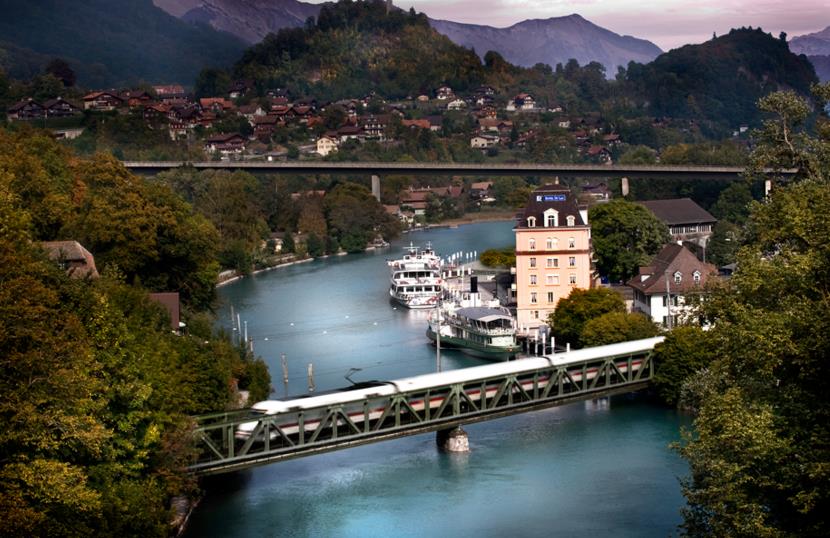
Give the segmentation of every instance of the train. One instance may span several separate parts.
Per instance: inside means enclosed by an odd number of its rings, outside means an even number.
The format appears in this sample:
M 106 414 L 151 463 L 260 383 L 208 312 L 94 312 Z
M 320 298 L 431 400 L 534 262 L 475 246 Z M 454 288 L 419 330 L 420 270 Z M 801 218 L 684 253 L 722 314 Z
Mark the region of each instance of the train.
M 530 390 L 536 382 L 541 390 L 550 381 L 548 376 L 533 377 L 540 370 L 565 367 L 569 377 L 564 383 L 581 382 L 584 374 L 588 381 L 596 377 L 599 367 L 568 369 L 568 367 L 593 360 L 614 357 L 617 369 L 624 374 L 628 372 L 628 357 L 635 357 L 630 364 L 634 372 L 641 367 L 646 354 L 665 338 L 659 337 L 581 349 L 568 352 L 422 375 L 391 381 L 379 381 L 367 383 L 361 388 L 352 387 L 323 394 L 287 400 L 269 400 L 258 402 L 251 407 L 250 412 L 254 417 L 286 414 L 286 421 L 275 423 L 284 435 L 296 435 L 300 432 L 299 412 L 303 415 L 302 427 L 305 432 L 314 432 L 322 420 L 326 420 L 330 408 L 338 406 L 353 425 L 359 426 L 368 418 L 370 422 L 383 416 L 391 397 L 403 393 L 414 395 L 405 403 L 413 412 L 439 410 L 443 405 L 450 385 L 471 384 L 464 389 L 467 399 L 475 404 L 496 396 L 504 376 L 515 375 L 522 390 Z M 257 428 L 258 420 L 238 424 L 234 436 L 239 440 L 247 440 Z M 346 425 L 347 421 L 339 417 L 337 425 Z M 428 399 L 424 396 L 429 392 L 435 391 Z M 275 438 L 279 435 L 272 430 L 271 437 Z M 521 390 L 513 386 L 514 393 Z

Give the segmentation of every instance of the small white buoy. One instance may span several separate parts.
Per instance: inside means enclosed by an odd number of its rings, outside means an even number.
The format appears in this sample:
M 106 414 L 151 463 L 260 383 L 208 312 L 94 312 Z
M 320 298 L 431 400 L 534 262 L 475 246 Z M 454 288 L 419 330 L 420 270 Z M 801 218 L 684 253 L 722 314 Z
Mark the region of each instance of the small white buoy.
M 349 315 L 347 315 L 346 314 L 345 319 L 349 319 Z
M 294 326 L 294 323 L 292 322 L 291 321 L 290 326 Z
M 265 336 L 264 341 L 268 341 L 269 339 L 270 338 L 266 337 Z
M 324 329 L 323 334 L 327 334 L 327 331 L 325 330 Z
M 376 322 L 375 322 L 372 324 L 376 326 L 379 324 Z

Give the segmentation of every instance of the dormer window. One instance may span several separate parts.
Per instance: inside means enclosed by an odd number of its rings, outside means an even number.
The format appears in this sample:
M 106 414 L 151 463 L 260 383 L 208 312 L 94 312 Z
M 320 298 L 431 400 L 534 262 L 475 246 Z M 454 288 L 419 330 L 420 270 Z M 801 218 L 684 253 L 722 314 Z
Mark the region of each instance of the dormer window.
M 695 271 L 693 274 L 693 279 L 696 284 L 699 284 L 701 280 L 701 275 L 700 271 Z
M 682 275 L 680 271 L 674 273 L 674 281 L 676 284 L 680 284 L 682 280 Z
M 545 223 L 545 227 L 558 227 L 558 211 L 552 208 L 545 211 L 544 214 Z
M 571 215 L 570 214 L 567 218 L 567 225 L 568 227 L 572 227 L 575 226 L 575 217 Z
M 527 219 L 527 223 L 528 227 L 533 228 L 536 226 L 536 218 L 534 217 L 528 217 Z

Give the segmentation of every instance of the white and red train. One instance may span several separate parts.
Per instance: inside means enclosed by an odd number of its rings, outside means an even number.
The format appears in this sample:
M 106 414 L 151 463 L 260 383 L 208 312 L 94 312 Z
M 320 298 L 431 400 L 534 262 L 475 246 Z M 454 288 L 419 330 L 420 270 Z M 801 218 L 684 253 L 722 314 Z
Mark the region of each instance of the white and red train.
M 523 390 L 532 390 L 535 382 L 541 390 L 550 381 L 547 375 L 534 379 L 534 374 L 540 370 L 565 367 L 570 377 L 562 378 L 565 384 L 581 382 L 584 374 L 588 381 L 596 377 L 600 366 L 590 366 L 583 371 L 582 362 L 613 357 L 617 369 L 624 375 L 628 370 L 630 357 L 632 371 L 640 370 L 645 357 L 665 337 L 655 337 L 641 340 L 588 348 L 547 356 L 528 358 L 436 373 L 427 374 L 381 383 L 365 388 L 351 389 L 289 400 L 269 400 L 256 403 L 251 409 L 253 413 L 266 416 L 286 413 L 285 420 L 276 424 L 285 435 L 297 434 L 300 427 L 296 417 L 298 412 L 303 412 L 303 429 L 307 432 L 315 432 L 321 420 L 326 420 L 328 408 L 339 406 L 355 425 L 361 425 L 367 418 L 372 421 L 382 417 L 393 395 L 405 393 L 413 395 L 407 403 L 415 412 L 422 412 L 428 404 L 430 411 L 439 409 L 447 396 L 438 390 L 455 384 L 471 384 L 464 391 L 468 399 L 475 403 L 481 401 L 483 390 L 485 401 L 495 396 L 505 376 L 516 375 Z M 234 432 L 237 439 L 248 439 L 256 428 L 258 421 L 241 423 Z M 427 400 L 423 394 L 432 390 L 438 391 Z M 341 417 L 337 423 L 344 426 L 345 422 Z M 514 385 L 511 390 L 519 393 L 519 388 Z M 279 434 L 272 432 L 271 437 L 276 438 Z M 368 407 L 363 406 L 368 399 Z

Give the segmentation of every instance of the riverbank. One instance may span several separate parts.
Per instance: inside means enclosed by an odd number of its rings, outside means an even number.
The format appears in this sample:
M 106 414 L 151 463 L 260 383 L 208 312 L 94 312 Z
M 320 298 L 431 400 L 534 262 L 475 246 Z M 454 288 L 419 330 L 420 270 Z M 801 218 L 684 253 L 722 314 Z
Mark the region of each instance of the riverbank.
M 483 212 L 468 213 L 460 217 L 405 230 L 401 233 L 408 233 L 430 229 L 455 228 L 460 225 L 489 222 L 500 222 L 513 220 L 515 211 L 489 211 Z M 310 257 L 285 261 L 253 271 L 247 275 L 240 274 L 235 271 L 229 270 L 223 271 L 218 275 L 216 287 L 218 288 L 239 280 L 247 276 L 251 276 L 276 269 L 309 262 L 318 259 L 322 259 L 332 256 L 343 256 L 349 253 L 341 251 L 336 254 L 332 254 L 316 257 Z M 379 249 L 373 246 L 367 248 L 366 252 Z

